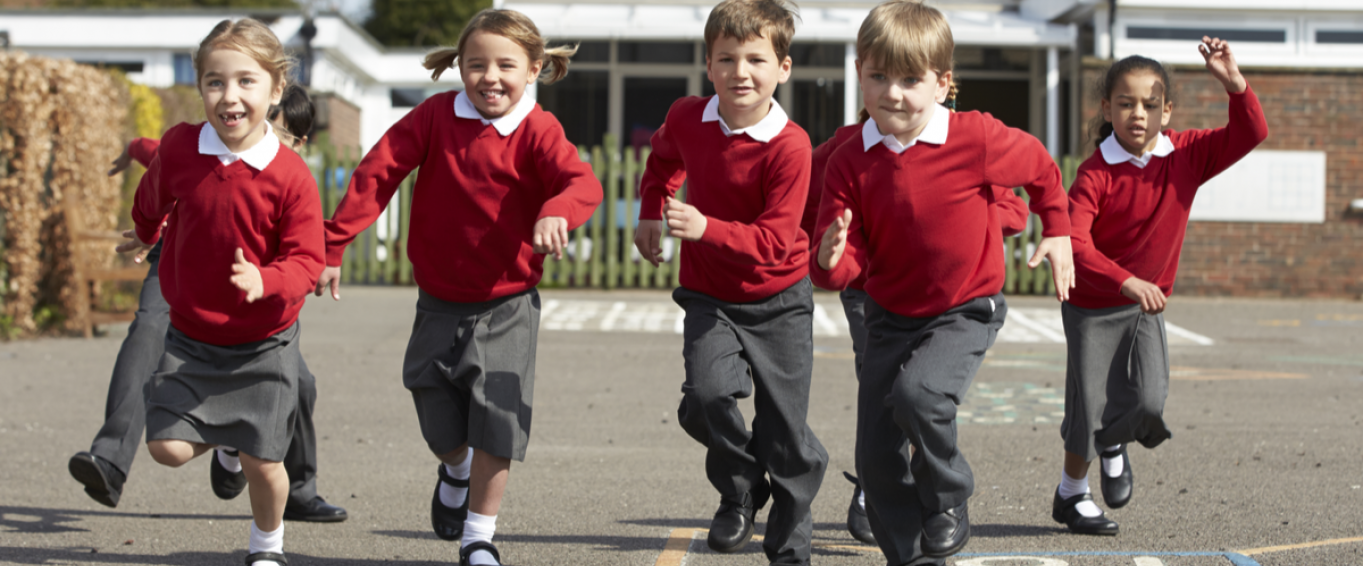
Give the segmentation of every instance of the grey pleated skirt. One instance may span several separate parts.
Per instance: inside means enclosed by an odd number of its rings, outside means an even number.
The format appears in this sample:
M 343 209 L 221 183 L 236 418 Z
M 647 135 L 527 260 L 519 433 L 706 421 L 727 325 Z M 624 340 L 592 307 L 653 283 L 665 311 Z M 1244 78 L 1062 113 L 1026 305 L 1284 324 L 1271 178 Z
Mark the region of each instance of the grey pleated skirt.
M 261 341 L 232 346 L 217 346 L 192 339 L 172 326 L 167 333 L 165 352 L 149 386 L 146 424 L 148 441 L 170 439 L 234 447 L 244 453 L 267 461 L 282 461 L 289 445 L 298 399 L 298 385 L 301 373 L 306 371 L 299 348 L 300 324 L 296 322 L 291 327 Z

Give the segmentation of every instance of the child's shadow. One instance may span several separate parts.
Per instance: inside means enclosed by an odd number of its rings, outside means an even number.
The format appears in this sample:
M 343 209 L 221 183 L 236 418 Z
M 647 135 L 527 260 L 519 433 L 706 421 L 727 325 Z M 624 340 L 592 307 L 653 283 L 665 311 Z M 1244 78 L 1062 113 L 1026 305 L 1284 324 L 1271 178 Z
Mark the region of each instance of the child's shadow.
M 55 509 L 28 507 L 0 506 L 0 531 L 11 533 L 40 533 L 44 534 L 68 532 L 89 532 L 89 530 L 69 525 L 81 521 L 86 517 L 109 517 L 206 520 L 250 520 L 250 515 L 161 514 L 133 513 L 112 511 Z
M 0 553 L 8 564 L 46 565 L 56 563 L 149 564 L 172 566 L 197 566 L 205 564 L 241 564 L 246 555 L 245 551 L 223 553 L 219 552 L 177 552 L 165 555 L 98 553 L 87 547 L 49 548 L 15 547 L 0 546 Z M 312 556 L 285 552 L 291 566 L 327 565 L 344 566 L 366 566 L 378 561 L 373 559 L 355 559 Z M 381 561 L 388 566 L 448 566 L 448 562 L 442 561 L 392 560 Z

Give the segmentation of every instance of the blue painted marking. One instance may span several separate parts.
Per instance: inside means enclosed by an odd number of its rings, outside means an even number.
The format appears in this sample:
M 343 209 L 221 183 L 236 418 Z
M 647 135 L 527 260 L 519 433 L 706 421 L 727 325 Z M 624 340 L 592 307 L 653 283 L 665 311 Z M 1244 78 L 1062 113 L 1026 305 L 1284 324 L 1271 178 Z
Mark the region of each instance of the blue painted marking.
M 1262 566 L 1257 562 L 1249 557 L 1233 552 L 1128 552 L 1106 551 L 1072 551 L 1068 552 L 1026 552 L 1004 553 L 965 553 L 954 555 L 960 558 L 986 557 L 1023 556 L 1148 556 L 1154 557 L 1165 556 L 1218 556 L 1227 558 L 1233 566 Z

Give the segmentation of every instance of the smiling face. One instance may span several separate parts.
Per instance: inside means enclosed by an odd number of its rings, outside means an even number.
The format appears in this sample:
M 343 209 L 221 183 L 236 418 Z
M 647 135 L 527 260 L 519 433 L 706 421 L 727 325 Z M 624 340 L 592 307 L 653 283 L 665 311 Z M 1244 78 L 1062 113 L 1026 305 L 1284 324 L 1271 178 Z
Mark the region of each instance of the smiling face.
M 875 120 L 882 134 L 895 136 L 905 144 L 919 135 L 931 119 L 935 108 L 949 94 L 952 72 L 940 74 L 930 70 L 918 77 L 898 76 L 882 68 L 877 62 L 857 60 L 856 64 L 863 95 L 864 106 Z
M 770 109 L 770 101 L 778 85 L 786 82 L 790 76 L 791 58 L 778 59 L 772 44 L 768 39 L 761 37 L 745 42 L 728 35 L 721 35 L 710 45 L 706 63 L 708 77 L 715 86 L 719 102 L 719 112 L 731 129 L 742 129 L 756 124 L 764 118 Z
M 526 87 L 537 79 L 543 65 L 542 61 L 531 62 L 525 49 L 507 37 L 483 31 L 476 31 L 468 37 L 459 55 L 459 66 L 466 93 L 483 117 L 489 119 L 505 116 L 515 108 L 524 94 Z
M 279 103 L 284 87 L 282 82 L 276 84 L 269 72 L 253 58 L 235 50 L 218 48 L 203 56 L 202 74 L 199 80 L 199 88 L 204 104 L 204 110 L 209 122 L 230 151 L 240 152 L 250 148 L 260 141 L 266 133 L 265 123 L 270 105 Z
M 1173 101 L 1166 101 L 1166 88 L 1158 74 L 1150 72 L 1130 72 L 1116 78 L 1108 98 L 1102 99 L 1102 110 L 1104 119 L 1111 123 L 1120 145 L 1130 153 L 1139 156 L 1154 149 L 1160 130 L 1167 126 L 1173 109 Z

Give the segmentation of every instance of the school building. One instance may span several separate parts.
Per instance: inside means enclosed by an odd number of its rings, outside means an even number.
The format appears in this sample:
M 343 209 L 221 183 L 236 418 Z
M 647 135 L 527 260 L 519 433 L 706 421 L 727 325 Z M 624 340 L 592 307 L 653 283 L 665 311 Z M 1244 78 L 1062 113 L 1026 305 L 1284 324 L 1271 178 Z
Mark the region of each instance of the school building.
M 1038 137 L 1054 155 L 1090 155 L 1094 147 L 1086 126 L 1099 110 L 1094 85 L 1110 60 L 1138 53 L 1172 64 L 1177 98 L 1172 128 L 1216 127 L 1225 123 L 1226 95 L 1205 72 L 1195 46 L 1203 34 L 1227 38 L 1265 108 L 1272 134 L 1260 150 L 1205 188 L 1195 204 L 1178 285 L 1178 293 L 1249 296 L 1358 296 L 1363 293 L 1363 264 L 1353 246 L 1362 239 L 1363 159 L 1357 132 L 1363 131 L 1363 2 L 1348 0 L 939 0 L 930 3 L 945 12 L 953 28 L 960 109 L 985 111 Z M 455 71 L 433 84 L 420 62 L 425 50 L 383 48 L 353 22 L 338 14 L 247 10 L 94 10 L 0 9 L 0 45 L 37 54 L 120 67 L 135 81 L 158 87 L 194 83 L 190 53 L 217 20 L 253 16 L 266 21 L 301 61 L 300 76 L 319 100 L 319 125 L 336 145 L 363 150 L 373 145 L 390 125 L 430 94 L 460 87 Z M 536 100 L 559 118 L 572 142 L 598 146 L 608 133 L 621 145 L 644 146 L 675 98 L 714 92 L 705 75 L 703 25 L 714 0 L 496 0 L 498 6 L 527 13 L 552 43 L 581 43 L 567 79 L 535 90 Z M 775 97 L 817 144 L 855 117 L 861 103 L 853 69 L 855 36 L 862 19 L 877 2 L 856 0 L 804 0 L 791 53 L 795 71 Z

